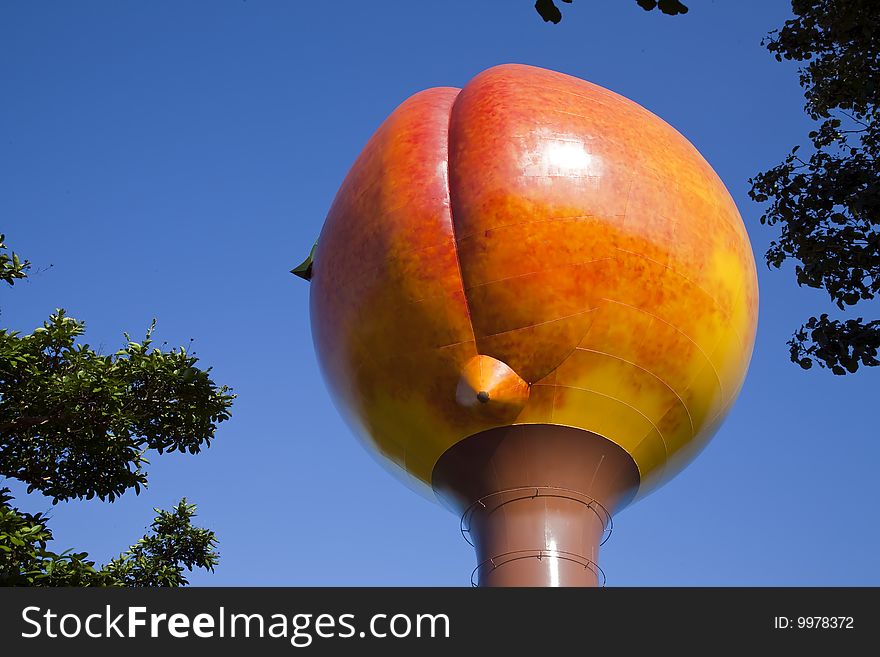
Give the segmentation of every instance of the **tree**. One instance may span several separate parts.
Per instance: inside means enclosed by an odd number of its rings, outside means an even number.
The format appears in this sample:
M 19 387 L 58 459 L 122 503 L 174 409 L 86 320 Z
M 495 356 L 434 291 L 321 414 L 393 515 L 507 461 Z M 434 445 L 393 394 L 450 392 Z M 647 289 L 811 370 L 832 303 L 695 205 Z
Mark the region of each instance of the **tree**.
M 151 531 L 118 557 L 97 570 L 87 553 L 67 550 L 59 554 L 47 549 L 47 543 L 53 539 L 52 531 L 46 527 L 47 519 L 43 514 L 29 514 L 12 507 L 8 487 L 0 490 L 0 586 L 157 586 L 174 587 L 187 585 L 184 569 L 204 568 L 212 571 L 220 559 L 216 549 L 216 537 L 212 531 L 192 526 L 191 519 L 195 514 L 195 505 L 187 504 L 184 497 L 171 511 L 154 509 L 157 514 L 150 527 Z
M 125 492 L 147 486 L 147 451 L 197 453 L 210 446 L 218 424 L 228 419 L 234 396 L 227 386 L 218 386 L 210 377 L 210 371 L 197 368 L 198 357 L 182 347 L 165 351 L 151 347 L 155 321 L 140 342 L 125 334 L 126 346 L 106 356 L 77 341 L 84 333 L 85 325 L 59 309 L 28 336 L 0 328 L 0 475 L 26 482 L 28 492 L 38 491 L 52 498 L 53 504 L 72 499 L 99 499 L 111 502 Z M 9 488 L 0 488 L 0 584 L 37 585 L 75 585 L 172 586 L 185 585 L 184 569 L 205 568 L 211 571 L 218 561 L 214 532 L 191 525 L 196 508 L 183 500 L 171 511 L 158 510 L 149 533 L 117 558 L 97 570 L 86 553 L 49 551 L 46 545 L 54 539 L 44 514 L 30 514 L 13 507 Z M 0 235 L 0 279 L 11 285 L 26 277 L 31 263 L 9 252 Z
M 657 8 L 663 13 L 669 15 L 673 15 L 684 14 L 688 12 L 688 8 L 678 0 L 636 0 L 637 4 L 645 10 L 650 11 Z M 553 0 L 537 0 L 535 3 L 535 9 L 544 20 L 546 22 L 550 22 L 557 24 L 562 20 L 562 12 Z M 573 0 L 562 0 L 562 2 L 571 4 Z
M 798 72 L 806 100 L 805 111 L 817 125 L 809 134 L 809 156 L 795 146 L 780 164 L 751 178 L 750 198 L 766 205 L 760 223 L 780 226 L 779 238 L 772 243 L 765 256 L 768 266 L 780 268 L 787 259 L 794 259 L 797 284 L 824 290 L 841 311 L 874 298 L 880 291 L 880 136 L 878 97 L 880 93 L 880 13 L 872 0 L 792 0 L 793 17 L 761 43 L 779 60 L 803 62 Z M 814 362 L 838 375 L 856 372 L 860 365 L 877 367 L 880 344 L 880 318 L 866 321 L 861 317 L 839 320 L 824 314 L 808 318 L 789 341 L 791 359 L 807 370 Z

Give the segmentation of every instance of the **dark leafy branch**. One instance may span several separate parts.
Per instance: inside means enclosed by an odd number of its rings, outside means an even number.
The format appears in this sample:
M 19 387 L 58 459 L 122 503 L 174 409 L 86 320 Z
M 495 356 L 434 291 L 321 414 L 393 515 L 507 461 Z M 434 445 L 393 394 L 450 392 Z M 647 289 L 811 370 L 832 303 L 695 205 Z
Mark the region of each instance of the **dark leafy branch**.
M 657 8 L 663 13 L 669 15 L 676 15 L 688 13 L 688 7 L 678 0 L 636 0 L 636 2 L 643 10 L 650 11 Z M 562 12 L 553 0 L 537 0 L 535 3 L 536 10 L 545 22 L 550 22 L 557 24 L 562 20 Z M 560 0 L 565 3 L 571 4 L 573 0 Z
M 875 298 L 880 290 L 880 133 L 877 101 L 880 90 L 880 14 L 869 0 L 793 0 L 794 17 L 763 41 L 777 59 L 804 62 L 799 73 L 806 100 L 805 111 L 817 124 L 809 134 L 809 154 L 802 154 L 796 145 L 782 163 L 751 178 L 750 198 L 766 204 L 761 223 L 780 226 L 779 238 L 773 241 L 766 255 L 768 265 L 779 269 L 786 260 L 794 260 L 797 284 L 825 290 L 841 311 Z M 806 368 L 815 362 L 839 375 L 856 372 L 859 365 L 877 366 L 877 347 L 880 340 L 880 322 L 859 320 L 831 321 L 824 315 L 812 317 L 796 332 L 789 344 L 793 361 Z
M 852 319 L 842 322 L 838 320 L 830 320 L 825 313 L 818 318 L 810 318 L 795 334 L 789 342 L 791 358 L 805 369 L 809 369 L 815 360 L 839 375 L 856 372 L 860 363 L 869 366 L 877 366 L 880 362 L 877 357 L 880 346 L 880 319 L 865 323 L 862 318 Z

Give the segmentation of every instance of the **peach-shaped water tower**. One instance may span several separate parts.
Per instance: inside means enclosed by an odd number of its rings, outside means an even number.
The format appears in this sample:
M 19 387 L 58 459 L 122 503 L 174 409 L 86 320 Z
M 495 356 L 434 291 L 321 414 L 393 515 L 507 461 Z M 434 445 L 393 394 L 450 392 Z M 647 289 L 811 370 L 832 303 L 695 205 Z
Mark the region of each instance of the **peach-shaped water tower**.
M 461 516 L 462 530 L 478 552 L 473 581 L 485 586 L 602 584 L 597 554 L 615 512 L 678 472 L 709 440 L 739 393 L 753 348 L 758 296 L 754 259 L 742 220 L 725 186 L 695 148 L 671 126 L 630 100 L 585 81 L 540 68 L 504 64 L 481 73 L 462 88 L 431 88 L 404 101 L 373 135 L 342 184 L 321 232 L 311 270 L 311 319 L 317 354 L 333 396 L 367 445 Z

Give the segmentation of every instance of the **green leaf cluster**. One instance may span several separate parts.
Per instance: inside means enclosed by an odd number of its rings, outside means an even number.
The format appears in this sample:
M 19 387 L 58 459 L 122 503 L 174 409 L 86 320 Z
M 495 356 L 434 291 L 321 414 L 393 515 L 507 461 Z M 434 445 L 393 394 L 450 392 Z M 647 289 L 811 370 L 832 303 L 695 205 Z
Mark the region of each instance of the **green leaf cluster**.
M 154 509 L 157 514 L 150 527 L 150 532 L 117 558 L 109 562 L 101 571 L 123 586 L 179 587 L 189 583 L 183 573 L 198 568 L 213 571 L 220 559 L 216 549 L 217 541 L 213 531 L 193 526 L 191 520 L 195 515 L 196 507 L 184 498 L 170 511 Z
M 8 252 L 5 242 L 5 236 L 0 233 L 0 281 L 6 282 L 9 286 L 14 285 L 16 280 L 26 278 L 28 269 L 30 268 L 30 262 L 26 260 L 22 261 L 15 252 Z
M 51 498 L 53 504 L 72 499 L 100 499 L 110 503 L 131 489 L 137 494 L 147 483 L 147 453 L 184 452 L 195 455 L 212 444 L 218 424 L 229 419 L 235 396 L 227 386 L 214 383 L 210 369 L 199 368 L 197 355 L 183 347 L 164 350 L 153 346 L 154 321 L 140 341 L 124 334 L 125 344 L 112 354 L 103 354 L 80 341 L 85 331 L 85 324 L 59 309 L 29 335 L 0 328 L 0 476 L 25 482 L 28 492 L 37 491 Z M 9 488 L 0 488 L 0 585 L 45 586 L 180 586 L 188 584 L 184 572 L 198 567 L 212 571 L 219 560 L 214 532 L 192 525 L 195 507 L 184 499 L 170 511 L 158 510 L 149 532 L 126 551 L 99 569 L 85 552 L 49 550 L 48 544 L 54 540 L 46 514 L 28 514 L 13 506 Z M 9 252 L 0 235 L 0 277 L 9 284 L 26 277 L 30 263 Z
M 48 519 L 45 515 L 24 513 L 11 505 L 12 498 L 7 487 L 0 491 L 0 586 L 87 587 L 175 587 L 189 584 L 184 572 L 202 568 L 212 571 L 219 561 L 216 537 L 212 531 L 193 526 L 191 520 L 195 513 L 195 506 L 183 499 L 170 511 L 155 509 L 157 514 L 148 533 L 126 551 L 99 569 L 85 552 L 65 551 L 57 554 L 46 547 L 54 538 L 47 525 Z
M 140 342 L 126 336 L 127 344 L 113 354 L 103 355 L 76 340 L 84 333 L 85 323 L 68 317 L 62 308 L 28 336 L 0 328 L 0 474 L 27 482 L 29 491 L 38 490 L 57 501 L 97 497 L 111 501 L 131 488 L 137 492 L 147 483 L 145 451 L 197 453 L 212 442 L 217 424 L 229 418 L 233 396 L 226 386 L 218 386 L 210 377 L 210 371 L 196 368 L 198 359 L 183 347 L 166 351 L 151 348 L 154 323 Z

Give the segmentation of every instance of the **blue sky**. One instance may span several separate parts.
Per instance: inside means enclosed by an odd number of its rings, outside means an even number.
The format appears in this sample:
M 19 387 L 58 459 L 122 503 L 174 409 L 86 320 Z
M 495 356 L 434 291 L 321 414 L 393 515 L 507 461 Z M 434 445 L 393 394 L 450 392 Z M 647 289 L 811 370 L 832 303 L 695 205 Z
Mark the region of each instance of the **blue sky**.
M 157 339 L 177 346 L 192 338 L 201 362 L 238 393 L 232 420 L 221 427 L 214 447 L 199 456 L 155 456 L 148 490 L 110 505 L 94 501 L 57 505 L 14 485 L 21 506 L 32 511 L 51 509 L 58 550 L 76 546 L 103 563 L 142 534 L 155 506 L 167 507 L 184 495 L 199 505 L 199 521 L 218 532 L 222 560 L 214 575 L 192 574 L 192 584 L 210 585 L 466 585 L 475 563 L 472 551 L 458 533 L 458 518 L 402 487 L 359 444 L 336 412 L 316 365 L 308 318 L 308 285 L 286 272 L 309 251 L 344 174 L 375 128 L 405 97 L 430 86 L 461 86 L 483 69 L 508 61 L 543 66 L 592 81 L 633 99 L 668 121 L 694 143 L 726 183 L 746 223 L 759 264 L 760 319 L 751 369 L 739 400 L 711 445 L 675 480 L 619 515 L 600 559 L 610 585 L 880 585 L 876 474 L 880 445 L 875 413 L 880 371 L 839 378 L 815 368 L 807 373 L 789 363 L 785 342 L 802 320 L 832 308 L 821 292 L 797 288 L 790 270 L 769 271 L 762 256 L 775 232 L 759 225 L 760 208 L 747 198 L 748 177 L 778 162 L 809 130 L 794 65 L 777 63 L 758 42 L 790 15 L 787 2 L 690 2 L 688 15 L 672 17 L 642 11 L 633 0 L 565 4 L 560 25 L 543 24 L 529 1 L 337 2 L 204 1 L 48 2 L 8 0 L 0 5 L 0 228 L 10 245 L 44 271 L 0 294 L 1 325 L 28 332 L 59 305 L 88 323 L 87 342 L 110 352 L 158 318 Z

